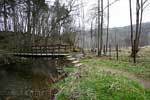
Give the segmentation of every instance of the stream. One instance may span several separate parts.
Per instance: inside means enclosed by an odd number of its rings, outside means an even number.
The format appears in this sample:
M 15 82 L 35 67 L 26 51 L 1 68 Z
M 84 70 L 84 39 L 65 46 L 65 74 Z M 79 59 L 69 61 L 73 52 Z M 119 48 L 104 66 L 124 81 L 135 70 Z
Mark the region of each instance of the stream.
M 24 61 L 23 63 L 15 63 L 11 64 L 3 65 L 0 66 L 0 100 L 52 100 L 57 91 L 56 89 L 52 89 L 51 86 L 60 80 L 65 78 L 67 76 L 65 72 L 63 71 L 63 67 L 67 64 L 67 60 L 65 59 L 35 59 L 31 59 L 31 61 L 29 62 Z M 58 69 L 60 70 L 61 68 L 62 72 L 59 72 Z

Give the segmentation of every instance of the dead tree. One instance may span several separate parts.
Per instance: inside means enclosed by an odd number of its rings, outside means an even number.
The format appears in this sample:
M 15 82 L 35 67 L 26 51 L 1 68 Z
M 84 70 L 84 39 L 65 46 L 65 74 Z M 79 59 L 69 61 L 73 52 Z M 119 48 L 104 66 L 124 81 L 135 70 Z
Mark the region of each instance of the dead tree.
M 97 46 L 98 52 L 98 56 L 102 55 L 101 54 L 100 51 L 101 53 L 100 48 L 100 0 L 98 0 L 98 33 Z
M 131 52 L 132 50 L 131 54 L 131 58 L 132 56 L 135 64 L 136 62 L 136 57 L 139 50 L 139 43 L 141 34 L 142 26 L 142 22 L 143 14 L 144 6 L 148 0 L 142 1 L 144 0 L 136 0 L 136 28 L 135 33 L 134 35 L 133 30 L 132 15 L 132 4 L 131 0 L 129 0 L 130 15 L 130 19 L 131 29 L 131 48 L 132 46 Z
M 109 36 L 108 38 L 109 32 L 109 0 L 107 0 L 108 7 L 107 10 L 107 29 L 106 42 L 106 52 L 105 52 L 107 55 L 108 47 L 108 40 Z
M 104 11 L 103 6 L 103 0 L 101 0 L 101 28 L 100 41 L 100 56 L 102 56 L 102 52 L 103 44 L 103 9 Z

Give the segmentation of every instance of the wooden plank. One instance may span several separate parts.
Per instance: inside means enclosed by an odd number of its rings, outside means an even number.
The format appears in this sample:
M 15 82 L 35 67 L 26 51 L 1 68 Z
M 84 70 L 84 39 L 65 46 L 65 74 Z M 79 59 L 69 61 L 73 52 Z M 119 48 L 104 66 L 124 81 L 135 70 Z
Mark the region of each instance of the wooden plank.
M 55 57 L 53 58 L 58 57 L 56 58 L 60 57 L 64 57 L 70 55 L 68 54 L 58 54 L 54 53 L 56 54 L 48 53 L 49 54 L 43 53 L 44 54 L 38 53 L 39 54 L 31 53 L 13 53 L 12 55 L 20 57 L 32 58 L 43 57 L 50 57 L 48 58 Z
M 67 48 L 69 48 L 69 45 L 61 44 L 57 44 L 53 45 L 33 45 L 29 47 L 25 47 L 24 49 L 20 48 L 22 49 L 18 50 L 19 52 L 32 53 L 42 53 L 40 54 L 45 53 L 63 53 L 63 52 L 67 53 Z

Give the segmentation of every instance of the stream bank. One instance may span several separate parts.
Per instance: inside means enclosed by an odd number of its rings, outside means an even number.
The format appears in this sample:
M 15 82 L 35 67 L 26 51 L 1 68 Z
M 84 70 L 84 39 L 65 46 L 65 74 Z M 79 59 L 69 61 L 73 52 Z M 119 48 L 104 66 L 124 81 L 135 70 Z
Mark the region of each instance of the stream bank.
M 56 89 L 52 89 L 51 86 L 55 83 L 64 78 L 67 76 L 66 72 L 64 72 L 63 69 L 66 65 L 67 63 L 66 59 L 35 59 L 37 60 L 32 59 L 28 59 L 28 61 L 27 62 L 24 58 L 24 61 L 20 63 L 12 63 L 4 64 L 0 65 L 0 100 L 52 100 L 57 91 Z M 57 71 L 61 69 L 62 69 L 62 71 Z

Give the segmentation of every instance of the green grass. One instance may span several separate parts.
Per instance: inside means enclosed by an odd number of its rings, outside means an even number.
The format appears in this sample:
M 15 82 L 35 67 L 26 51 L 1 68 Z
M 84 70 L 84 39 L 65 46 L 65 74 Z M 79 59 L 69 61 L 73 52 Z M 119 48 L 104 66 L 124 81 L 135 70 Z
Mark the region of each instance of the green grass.
M 123 70 L 136 75 L 145 79 L 150 80 L 150 62 L 145 63 L 145 62 L 137 64 L 136 65 L 130 62 L 119 61 L 106 59 L 107 58 L 96 58 L 92 59 L 86 59 L 81 62 L 87 64 L 88 64 L 92 66 L 92 65 L 96 65 L 106 67 L 110 67 L 116 69 Z
M 87 65 L 87 66 L 77 70 L 77 68 L 68 69 L 65 71 L 68 71 L 72 73 L 65 79 L 54 85 L 54 88 L 56 88 L 61 91 L 58 93 L 57 100 L 150 100 L 150 89 L 145 89 L 138 83 L 126 77 L 119 74 L 114 74 L 110 72 L 103 71 L 103 68 L 109 69 L 115 69 L 127 72 L 134 75 L 145 79 L 150 80 L 150 57 L 149 49 L 142 49 L 139 54 L 141 56 L 137 58 L 137 64 L 133 64 L 131 60 L 133 59 L 129 58 L 129 53 L 126 51 L 121 52 L 119 55 L 119 61 L 116 61 L 115 55 L 112 56 L 112 60 L 107 59 L 109 58 L 103 57 L 104 58 L 91 57 L 91 56 L 81 61 L 83 64 Z
M 74 66 L 70 65 L 68 65 L 64 67 L 63 70 L 67 73 L 71 73 L 75 71 L 76 70 Z
M 60 81 L 59 83 L 55 84 L 54 88 L 57 88 L 60 92 L 58 93 L 57 100 L 150 100 L 150 90 L 146 90 L 141 87 L 137 82 L 130 80 L 127 78 L 123 76 L 117 74 L 113 74 L 106 72 L 105 72 L 99 68 L 100 67 L 96 65 L 94 61 L 92 62 L 88 59 L 83 61 L 81 61 L 89 65 L 83 68 L 85 70 L 78 69 L 78 71 L 75 67 L 74 72 L 72 72 L 69 76 L 69 77 L 64 80 Z M 80 78 L 78 78 L 78 75 L 80 75 Z M 104 60 L 103 62 L 99 63 L 105 63 Z

